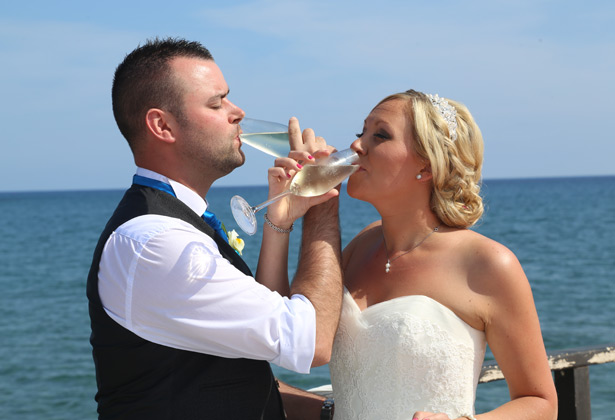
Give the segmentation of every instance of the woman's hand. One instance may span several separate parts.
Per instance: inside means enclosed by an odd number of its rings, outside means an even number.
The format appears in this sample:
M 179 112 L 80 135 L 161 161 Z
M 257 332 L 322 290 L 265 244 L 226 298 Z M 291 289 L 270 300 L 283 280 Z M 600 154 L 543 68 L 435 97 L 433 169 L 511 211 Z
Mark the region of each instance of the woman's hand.
M 301 170 L 304 164 L 314 164 L 316 159 L 328 156 L 335 149 L 325 143 L 324 138 L 315 136 L 313 129 L 307 129 L 301 132 L 298 120 L 294 117 L 289 120 L 289 140 L 291 151 L 288 157 L 275 159 L 275 167 L 270 168 L 268 172 L 269 192 L 269 198 L 282 193 L 290 187 L 292 177 Z M 289 195 L 267 207 L 268 218 L 274 224 L 284 229 L 289 228 L 296 219 L 302 217 L 310 207 L 324 202 L 340 194 L 335 188 L 322 196 L 312 197 L 301 197 Z

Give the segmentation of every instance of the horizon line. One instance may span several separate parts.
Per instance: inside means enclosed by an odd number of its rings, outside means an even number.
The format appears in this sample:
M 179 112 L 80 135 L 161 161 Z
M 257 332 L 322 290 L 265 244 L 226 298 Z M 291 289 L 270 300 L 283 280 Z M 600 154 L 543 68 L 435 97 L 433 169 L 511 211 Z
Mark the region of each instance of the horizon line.
M 79 192 L 90 192 L 123 191 L 128 187 L 113 187 L 105 188 L 101 187 L 88 189 L 80 188 L 54 189 L 8 190 L 0 190 L 0 194 L 41 193 L 56 193 Z M 505 181 L 521 181 L 544 180 L 567 179 L 592 178 L 604 178 L 615 177 L 615 174 L 606 174 L 604 175 L 576 175 L 554 176 L 541 176 L 521 177 L 515 178 L 509 177 L 495 178 L 488 178 L 482 179 L 482 182 Z M 267 187 L 267 184 L 241 185 L 238 184 L 234 185 L 214 185 L 209 189 L 250 188 L 260 188 Z M 345 185 L 347 181 L 342 183 Z

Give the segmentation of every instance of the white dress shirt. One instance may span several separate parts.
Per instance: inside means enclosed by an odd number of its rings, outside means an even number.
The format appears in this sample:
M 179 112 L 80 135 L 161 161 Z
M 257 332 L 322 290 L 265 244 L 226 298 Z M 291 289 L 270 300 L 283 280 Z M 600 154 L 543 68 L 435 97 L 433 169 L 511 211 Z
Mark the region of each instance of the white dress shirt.
M 103 250 L 99 271 L 99 294 L 106 313 L 119 324 L 144 339 L 164 346 L 230 358 L 245 358 L 269 361 L 284 368 L 302 373 L 309 372 L 315 349 L 315 311 L 311 303 L 303 295 L 295 295 L 288 299 L 258 283 L 253 278 L 242 273 L 221 255 L 213 239 L 182 220 L 161 215 L 144 215 L 126 222 L 111 234 Z M 177 197 L 200 216 L 207 209 L 207 202 L 197 194 L 183 185 L 151 171 L 139 167 L 136 174 L 162 181 L 171 185 Z

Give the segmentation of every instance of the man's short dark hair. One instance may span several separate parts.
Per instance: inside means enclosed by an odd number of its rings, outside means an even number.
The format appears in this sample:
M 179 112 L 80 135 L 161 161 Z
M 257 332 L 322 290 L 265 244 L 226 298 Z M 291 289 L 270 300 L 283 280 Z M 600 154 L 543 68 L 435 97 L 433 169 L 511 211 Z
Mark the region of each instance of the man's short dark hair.
M 191 57 L 214 61 L 211 53 L 203 46 L 197 42 L 174 38 L 160 39 L 156 38 L 147 41 L 128 54 L 116 69 L 112 89 L 112 103 L 114 116 L 119 129 L 134 152 L 135 142 L 145 130 L 145 116 L 147 111 L 152 108 L 157 108 L 170 112 L 179 119 L 183 119 L 183 90 L 173 76 L 169 62 L 176 57 Z

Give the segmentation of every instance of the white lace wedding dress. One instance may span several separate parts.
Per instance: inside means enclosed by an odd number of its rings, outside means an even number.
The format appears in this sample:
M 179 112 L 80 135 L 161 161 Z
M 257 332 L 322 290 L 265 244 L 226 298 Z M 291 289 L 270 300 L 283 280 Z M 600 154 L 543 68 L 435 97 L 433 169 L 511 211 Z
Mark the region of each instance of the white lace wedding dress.
M 404 296 L 373 305 L 361 311 L 349 293 L 345 289 L 341 319 L 333 349 L 332 359 L 329 365 L 335 403 L 335 420 L 391 420 L 398 419 L 409 420 L 415 411 L 443 412 L 454 418 L 464 415 L 474 414 L 474 403 L 477 385 L 485 352 L 485 340 L 484 333 L 469 326 L 449 309 L 427 296 Z

